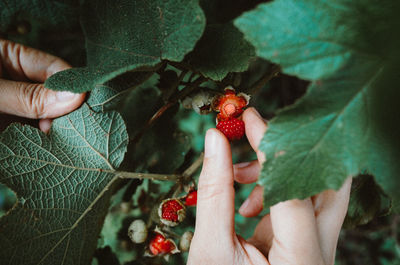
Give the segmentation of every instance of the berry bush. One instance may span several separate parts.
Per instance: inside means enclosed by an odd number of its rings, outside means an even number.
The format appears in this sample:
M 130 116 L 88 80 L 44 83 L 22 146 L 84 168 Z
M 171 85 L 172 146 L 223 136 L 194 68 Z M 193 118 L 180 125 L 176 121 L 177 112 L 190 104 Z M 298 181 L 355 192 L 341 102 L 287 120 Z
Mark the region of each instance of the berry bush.
M 0 264 L 91 264 L 95 265 L 184 264 L 194 229 L 197 179 L 201 165 L 204 134 L 208 128 L 217 127 L 232 141 L 233 159 L 238 162 L 255 158 L 245 138 L 241 114 L 247 106 L 255 106 L 269 122 L 267 131 L 259 148 L 267 156 L 258 183 L 264 186 L 264 209 L 283 200 L 309 197 L 328 189 L 338 189 L 347 177 L 354 177 L 350 205 L 337 255 L 338 264 L 400 264 L 397 224 L 400 207 L 400 137 L 399 114 L 400 1 L 356 0 L 317 1 L 313 0 L 235 0 L 227 2 L 220 0 L 47 0 L 42 1 L 10 0 L 0 2 L 0 37 L 40 49 L 64 58 L 75 67 L 52 75 L 44 84 L 48 89 L 88 93 L 86 101 L 80 108 L 65 116 L 55 119 L 48 135 L 38 130 L 33 122 L 21 121 L 7 126 L 1 124 L 0 145 Z M 245 218 L 236 215 L 237 231 L 245 238 L 251 234 L 258 218 Z M 237 207 L 247 197 L 253 186 L 235 184 Z

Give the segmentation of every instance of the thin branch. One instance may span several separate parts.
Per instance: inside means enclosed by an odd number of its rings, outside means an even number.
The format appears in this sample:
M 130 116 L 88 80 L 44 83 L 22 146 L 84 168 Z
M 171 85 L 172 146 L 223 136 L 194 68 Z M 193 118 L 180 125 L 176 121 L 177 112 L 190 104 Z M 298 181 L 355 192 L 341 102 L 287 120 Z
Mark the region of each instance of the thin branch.
M 274 64 L 274 65 L 271 66 L 270 70 L 263 75 L 260 79 L 256 81 L 248 91 L 249 93 L 253 94 L 255 93 L 266 85 L 270 80 L 278 75 L 281 70 L 280 66 Z
M 131 172 L 119 171 L 115 173 L 117 174 L 119 178 L 124 179 L 142 179 L 159 180 L 163 180 L 174 181 L 180 179 L 181 177 L 180 175 L 172 174 L 163 174 L 143 173 L 139 173 Z
M 194 161 L 192 165 L 191 165 L 182 173 L 182 177 L 185 178 L 187 178 L 193 175 L 198 169 L 202 164 L 203 162 L 204 157 L 204 153 L 201 153 L 199 157 Z
M 178 93 L 176 97 L 169 102 L 167 103 L 158 110 L 149 120 L 146 124 L 136 136 L 130 141 L 135 142 L 139 140 L 146 130 L 150 128 L 156 120 L 160 118 L 165 112 L 179 101 L 179 100 L 184 98 L 194 91 L 194 90 L 198 88 L 199 85 L 207 80 L 207 79 L 201 76 L 202 77 L 197 78 L 194 82 L 188 85 Z

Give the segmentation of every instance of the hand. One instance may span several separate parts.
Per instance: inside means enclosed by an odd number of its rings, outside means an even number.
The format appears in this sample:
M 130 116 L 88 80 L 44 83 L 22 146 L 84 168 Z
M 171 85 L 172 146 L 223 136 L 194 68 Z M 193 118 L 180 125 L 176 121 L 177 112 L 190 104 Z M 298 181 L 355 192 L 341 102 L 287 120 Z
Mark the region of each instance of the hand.
M 232 165 L 230 145 L 224 135 L 215 129 L 210 129 L 206 135 L 204 164 L 199 180 L 196 224 L 194 237 L 191 244 L 188 261 L 190 265 L 204 264 L 211 265 L 254 264 L 260 265 L 264 264 L 279 265 L 292 264 L 323 265 L 334 264 L 335 253 L 340 230 L 347 211 L 351 182 L 351 177 L 347 180 L 339 191 L 328 190 L 305 200 L 292 200 L 279 203 L 270 208 L 270 214 L 264 216 L 257 226 L 253 236 L 246 241 L 234 232 L 234 180 L 243 183 L 250 183 L 257 180 L 262 164 L 265 160 L 264 154 L 258 150 L 258 146 L 267 128 L 266 124 L 254 108 L 248 108 L 243 115 L 247 137 L 258 158 L 257 161 Z M 238 212 L 247 217 L 258 215 L 263 207 L 263 188 L 257 185 Z
M 5 40 L 0 39 L 0 113 L 5 113 L 35 119 L 42 119 L 39 124 L 40 128 L 45 132 L 49 130 L 51 125 L 51 119 L 69 113 L 81 105 L 85 98 L 85 94 L 75 94 L 68 92 L 58 92 L 46 89 L 42 83 L 53 74 L 70 67 L 66 62 L 59 58 L 32 48 L 27 47 Z M 6 74 L 11 80 L 2 79 Z

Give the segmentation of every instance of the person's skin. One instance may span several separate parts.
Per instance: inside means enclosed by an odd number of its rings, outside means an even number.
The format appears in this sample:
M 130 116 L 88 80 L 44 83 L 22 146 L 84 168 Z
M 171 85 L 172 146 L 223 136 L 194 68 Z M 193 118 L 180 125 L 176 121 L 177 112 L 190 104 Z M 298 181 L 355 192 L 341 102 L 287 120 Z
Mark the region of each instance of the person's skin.
M 68 92 L 57 92 L 44 88 L 43 84 L 46 79 L 55 73 L 71 67 L 63 60 L 59 58 L 41 51 L 18 44 L 6 40 L 0 39 L 0 113 L 4 113 L 34 119 L 41 119 L 39 126 L 42 131 L 48 132 L 51 125 L 51 119 L 57 117 L 64 115 L 74 110 L 80 106 L 85 98 L 85 94 L 75 94 Z
M 292 200 L 276 204 L 270 208 L 270 214 L 263 217 L 257 226 L 252 237 L 246 240 L 235 233 L 234 224 L 234 181 L 242 183 L 251 183 L 256 181 L 260 171 L 261 165 L 265 160 L 264 154 L 258 150 L 258 146 L 267 128 L 267 124 L 254 108 L 248 108 L 243 115 L 247 137 L 259 160 L 247 164 L 232 165 L 230 145 L 222 133 L 215 129 L 210 129 L 206 135 L 204 164 L 199 180 L 196 224 L 194 236 L 190 247 L 188 265 L 198 265 L 202 264 L 213 265 L 253 264 L 258 265 L 266 264 L 277 265 L 329 265 L 334 264 L 335 254 L 339 233 L 347 211 L 351 184 L 351 178 L 347 179 L 339 191 L 329 190 L 305 200 Z M 239 208 L 239 213 L 246 217 L 257 216 L 263 208 L 263 190 L 260 186 L 256 186 L 245 203 Z

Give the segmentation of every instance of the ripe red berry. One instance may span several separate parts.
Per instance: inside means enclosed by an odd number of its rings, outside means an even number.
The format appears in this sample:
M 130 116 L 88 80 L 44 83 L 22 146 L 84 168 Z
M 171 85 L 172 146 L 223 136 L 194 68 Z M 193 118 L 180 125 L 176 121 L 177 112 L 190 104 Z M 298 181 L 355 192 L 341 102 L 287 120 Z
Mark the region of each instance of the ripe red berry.
M 240 139 L 244 136 L 245 132 L 245 125 L 243 121 L 236 118 L 231 118 L 227 120 L 222 120 L 218 121 L 216 128 L 219 130 L 227 137 L 229 141 L 238 140 Z
M 243 109 L 248 105 L 250 96 L 242 93 L 236 94 L 235 91 L 232 87 L 227 87 L 225 90 L 225 94 L 216 98 L 213 102 L 213 106 L 214 110 L 218 111 L 219 113 L 217 117 L 219 121 L 228 119 L 232 118 L 236 118 L 243 113 Z
M 185 199 L 185 205 L 188 206 L 195 206 L 197 203 L 197 192 L 198 191 L 194 190 L 190 192 L 189 192 Z
M 184 220 L 184 219 L 186 215 L 186 208 L 183 204 L 179 199 L 173 198 L 174 199 L 169 199 L 165 200 L 161 203 L 159 207 L 158 212 L 161 222 L 169 226 L 175 226 Z
M 177 248 L 174 242 L 170 239 L 166 239 L 164 235 L 160 233 L 156 232 L 155 231 L 153 238 L 150 240 L 149 249 L 152 255 L 158 255 L 173 254 L 177 252 Z

